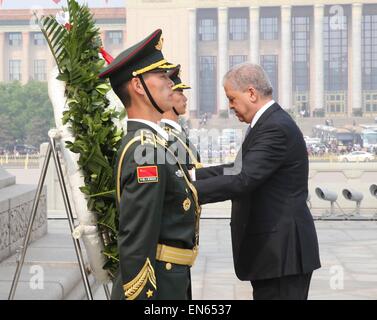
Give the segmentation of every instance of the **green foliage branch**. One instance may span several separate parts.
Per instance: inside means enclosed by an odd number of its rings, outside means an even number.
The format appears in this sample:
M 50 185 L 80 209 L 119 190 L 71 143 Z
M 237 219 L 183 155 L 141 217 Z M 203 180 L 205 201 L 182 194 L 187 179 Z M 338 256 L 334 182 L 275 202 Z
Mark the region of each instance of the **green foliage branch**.
M 80 154 L 78 164 L 84 175 L 85 185 L 79 188 L 86 195 L 88 210 L 97 213 L 99 230 L 104 240 L 104 255 L 108 258 L 104 267 L 113 277 L 118 265 L 117 240 L 118 216 L 115 202 L 115 182 L 113 169 L 115 164 L 117 151 L 120 146 L 123 131 L 115 126 L 113 120 L 119 118 L 120 114 L 110 107 L 106 94 L 111 89 L 108 81 L 98 77 L 99 71 L 104 65 L 104 60 L 99 57 L 99 52 L 102 45 L 99 32 L 89 8 L 85 5 L 80 5 L 74 0 L 67 0 L 68 7 L 62 10 L 69 13 L 69 24 L 64 26 L 60 24 L 54 16 L 44 16 L 39 19 L 39 24 L 56 62 L 59 72 L 57 79 L 65 82 L 67 103 L 69 108 L 63 114 L 63 124 L 68 124 L 74 138 L 74 142 L 66 142 L 66 146 L 70 151 Z

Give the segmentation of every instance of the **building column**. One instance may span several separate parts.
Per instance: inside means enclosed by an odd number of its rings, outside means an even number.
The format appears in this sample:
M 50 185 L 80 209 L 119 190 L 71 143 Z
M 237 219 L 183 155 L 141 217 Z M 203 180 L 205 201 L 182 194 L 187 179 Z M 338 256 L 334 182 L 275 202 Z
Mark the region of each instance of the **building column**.
M 217 85 L 218 109 L 219 111 L 226 110 L 228 105 L 227 99 L 224 90 L 222 80 L 225 74 L 228 70 L 228 45 L 227 47 L 228 39 L 228 9 L 225 7 L 220 7 L 218 10 L 218 71 L 218 80 L 217 78 L 218 87 Z
M 281 7 L 281 57 L 280 61 L 281 69 L 281 76 L 279 77 L 280 85 L 281 90 L 279 90 L 281 99 L 281 104 L 284 109 L 289 109 L 293 107 L 292 104 L 292 55 L 291 32 L 291 6 L 285 6 L 285 5 Z
M 29 53 L 30 41 L 30 33 L 28 32 L 23 32 L 22 35 L 22 51 L 21 72 L 21 82 L 22 84 L 26 84 L 29 80 L 30 75 L 29 60 L 32 60 Z
M 105 49 L 106 51 L 106 42 L 105 44 L 106 36 L 106 30 L 105 32 L 104 30 L 100 32 L 100 37 L 102 44 L 102 45 Z
M 188 91 L 190 96 L 189 103 L 189 111 L 190 115 L 194 116 L 198 116 L 197 103 L 198 105 L 197 96 L 198 88 L 197 84 L 198 80 L 197 73 L 197 31 L 196 24 L 197 26 L 196 17 L 196 8 L 190 8 L 189 11 L 189 84 L 192 89 Z
M 4 52 L 5 34 L 4 32 L 0 32 L 0 82 L 4 82 L 5 80 L 5 69 Z
M 259 31 L 260 21 L 260 11 L 259 7 L 251 7 L 249 8 L 250 18 L 250 54 L 249 61 L 252 63 L 260 64 L 259 52 L 259 48 L 260 34 L 259 36 L 260 30 Z
M 314 89 L 314 108 L 316 109 L 325 108 L 324 101 L 324 72 L 323 49 L 323 33 L 324 11 L 324 5 L 320 4 L 316 4 L 314 7 L 314 62 L 315 81 L 311 85 Z
M 362 108 L 362 76 L 361 53 L 361 41 L 362 33 L 361 35 L 362 8 L 362 4 L 358 3 L 352 5 L 352 83 L 352 109 L 359 109 Z M 352 114 L 352 110 L 351 111 L 349 107 L 349 114 Z
M 125 50 L 127 48 L 125 44 L 126 44 L 128 34 L 126 29 L 124 29 L 123 32 L 123 37 L 122 50 Z

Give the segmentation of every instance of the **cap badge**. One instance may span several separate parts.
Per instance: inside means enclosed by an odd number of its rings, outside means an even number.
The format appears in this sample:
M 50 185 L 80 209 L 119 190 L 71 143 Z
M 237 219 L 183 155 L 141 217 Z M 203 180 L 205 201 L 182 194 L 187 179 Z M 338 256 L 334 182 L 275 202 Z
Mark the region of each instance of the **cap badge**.
M 157 50 L 161 51 L 163 46 L 163 41 L 164 41 L 163 37 L 160 37 L 160 38 L 156 46 L 155 47 Z

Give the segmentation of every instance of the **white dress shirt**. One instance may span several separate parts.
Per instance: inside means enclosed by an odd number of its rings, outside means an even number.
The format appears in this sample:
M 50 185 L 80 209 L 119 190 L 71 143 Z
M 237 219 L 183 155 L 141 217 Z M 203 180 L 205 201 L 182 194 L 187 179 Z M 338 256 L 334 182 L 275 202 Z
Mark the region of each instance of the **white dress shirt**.
M 272 100 L 267 103 L 260 109 L 259 110 L 255 115 L 251 122 L 250 127 L 253 128 L 259 119 L 265 111 L 275 103 L 275 102 L 276 101 Z

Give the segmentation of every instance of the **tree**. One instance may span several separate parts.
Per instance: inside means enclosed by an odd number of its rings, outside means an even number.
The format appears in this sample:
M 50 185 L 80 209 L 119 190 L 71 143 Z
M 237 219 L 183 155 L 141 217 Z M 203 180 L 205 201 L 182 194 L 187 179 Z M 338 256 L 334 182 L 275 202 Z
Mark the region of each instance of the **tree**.
M 47 141 L 48 137 L 47 135 L 48 131 L 54 124 L 52 106 L 48 96 L 47 83 L 32 81 L 23 86 L 18 82 L 6 83 L 0 84 L 0 144 L 4 145 L 6 139 L 11 145 L 17 141 L 20 143 L 28 143 L 38 147 L 40 143 Z M 35 126 L 38 122 L 38 128 Z
M 44 142 L 47 142 L 47 133 L 48 131 L 51 127 L 49 119 L 47 119 L 43 117 L 37 116 L 35 116 L 29 120 L 27 126 L 25 141 L 25 144 L 38 146 Z
M 12 144 L 14 140 L 13 137 L 12 133 L 8 124 L 10 123 L 10 119 L 8 115 L 1 114 L 0 119 L 0 145 L 5 146 Z

